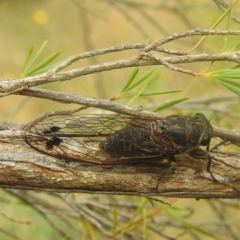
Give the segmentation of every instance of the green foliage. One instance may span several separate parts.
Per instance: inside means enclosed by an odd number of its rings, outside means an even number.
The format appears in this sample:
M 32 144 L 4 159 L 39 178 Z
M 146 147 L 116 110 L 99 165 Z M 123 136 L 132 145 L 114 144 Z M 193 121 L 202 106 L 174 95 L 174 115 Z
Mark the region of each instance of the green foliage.
M 206 230 L 200 227 L 195 224 L 193 224 L 188 221 L 186 221 L 184 215 L 182 216 L 183 212 L 185 215 L 188 211 L 187 209 L 176 207 L 168 207 L 164 205 L 161 205 L 161 206 L 171 218 L 176 220 L 180 223 L 186 227 L 190 230 L 195 231 L 203 235 L 207 236 L 211 238 L 217 239 L 217 236 Z
M 151 109 L 151 111 L 156 112 L 157 112 L 164 109 L 168 108 L 184 101 L 188 100 L 190 98 L 182 98 L 178 99 L 172 100 L 160 105 L 155 107 Z
M 210 29 L 215 29 L 228 15 L 228 26 L 227 30 L 228 29 L 230 28 L 230 24 L 232 17 L 232 12 L 233 8 L 236 4 L 238 1 L 239 0 L 234 0 L 236 1 L 229 5 L 231 6 L 218 18 L 217 20 Z M 202 37 L 199 41 L 189 52 L 191 52 L 197 48 L 208 36 L 203 36 L 205 37 Z
M 40 55 L 43 51 L 47 43 L 47 41 L 44 41 L 44 42 L 33 58 L 31 62 L 29 62 L 34 50 L 34 46 L 31 46 L 28 53 L 22 69 L 21 72 L 20 76 L 23 77 L 30 76 L 38 73 L 43 72 L 47 70 L 45 67 L 55 60 L 61 52 L 62 51 L 58 51 L 52 54 L 42 61 L 35 66 L 34 65 L 34 64 L 36 61 L 40 56 Z M 47 68 L 49 69 L 53 67 L 54 66 L 51 66 Z
M 150 71 L 143 76 L 136 80 L 136 78 L 139 72 L 139 68 L 134 68 L 133 72 L 132 73 L 121 90 L 113 99 L 117 99 L 124 96 L 131 97 L 127 104 L 127 105 L 131 105 L 134 101 L 140 97 L 157 96 L 165 94 L 168 94 L 181 92 L 181 90 L 173 90 L 161 92 L 148 92 L 152 90 L 152 89 L 156 89 L 156 85 L 161 81 L 161 78 L 158 74 L 160 70 L 162 70 L 163 66 L 157 68 L 155 68 Z M 167 103 L 162 104 L 152 109 L 152 111 L 157 111 L 169 107 L 186 100 L 190 98 L 183 98 L 179 99 L 173 100 Z
M 238 82 L 240 79 L 240 72 L 239 65 L 229 69 L 224 69 L 204 74 L 204 76 L 205 76 L 213 80 L 218 82 L 231 91 L 236 94 L 240 96 L 240 83 Z M 234 80 L 236 81 L 231 81 Z

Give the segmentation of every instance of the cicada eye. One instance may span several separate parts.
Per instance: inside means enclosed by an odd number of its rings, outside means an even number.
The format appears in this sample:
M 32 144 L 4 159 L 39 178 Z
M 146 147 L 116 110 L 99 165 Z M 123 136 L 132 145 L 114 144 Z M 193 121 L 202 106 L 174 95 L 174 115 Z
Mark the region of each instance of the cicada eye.
M 196 113 L 195 116 L 196 119 L 203 119 L 201 120 L 205 119 L 205 116 L 201 113 Z
M 201 145 L 204 146 L 208 145 L 211 139 L 211 136 L 208 134 L 206 133 L 202 136 L 201 141 Z

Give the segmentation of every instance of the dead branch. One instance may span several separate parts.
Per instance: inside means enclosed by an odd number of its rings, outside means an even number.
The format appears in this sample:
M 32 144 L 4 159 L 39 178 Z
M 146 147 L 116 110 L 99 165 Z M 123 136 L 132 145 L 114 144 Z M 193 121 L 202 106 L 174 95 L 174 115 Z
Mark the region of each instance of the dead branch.
M 136 195 L 147 195 L 181 197 L 202 198 L 233 198 L 240 197 L 240 180 L 239 176 L 240 162 L 239 154 L 216 152 L 211 152 L 212 161 L 211 170 L 212 175 L 206 170 L 207 160 L 201 160 L 195 159 L 187 154 L 176 155 L 175 162 L 169 163 L 168 161 L 156 160 L 147 160 L 144 162 L 133 164 L 92 164 L 79 161 L 68 161 L 51 157 L 37 152 L 29 147 L 22 139 L 23 132 L 14 130 L 1 130 L 0 159 L 0 188 L 28 189 L 41 191 L 62 192 L 70 193 L 73 192 L 96 193 L 113 194 Z M 217 182 L 211 177 L 213 175 Z

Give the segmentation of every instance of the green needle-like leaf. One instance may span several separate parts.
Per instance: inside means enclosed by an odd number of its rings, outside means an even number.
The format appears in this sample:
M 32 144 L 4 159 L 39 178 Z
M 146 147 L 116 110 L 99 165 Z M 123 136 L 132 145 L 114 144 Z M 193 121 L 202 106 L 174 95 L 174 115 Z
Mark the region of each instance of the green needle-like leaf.
M 20 74 L 21 77 L 25 76 L 24 72 L 26 67 L 33 52 L 34 48 L 34 46 L 31 46 L 28 52 L 28 54 L 25 61 Z
M 70 56 L 62 60 L 48 66 L 44 67 L 34 73 L 37 74 L 43 72 L 49 71 L 48 70 L 53 68 L 71 59 L 72 59 L 73 56 Z
M 45 47 L 47 43 L 47 41 L 44 41 L 42 45 L 38 51 L 33 59 L 29 65 L 26 71 L 27 72 L 29 72 L 29 70 L 33 65 L 36 60 L 39 56 Z M 26 74 L 25 76 L 27 76 Z
M 231 16 L 233 6 L 235 6 L 238 1 L 239 0 L 235 0 L 237 1 L 233 2 L 230 6 L 222 15 L 213 25 L 210 29 L 215 29 L 223 20 L 226 16 L 230 13 Z M 207 39 L 207 36 L 203 36 L 205 37 L 202 37 L 199 41 L 189 52 L 191 52 L 197 48 L 204 40 L 206 37 Z
M 157 73 L 162 67 L 161 67 L 154 69 L 149 72 L 141 78 L 134 84 L 130 86 L 125 90 L 128 91 L 129 91 L 136 87 L 142 83 L 150 77 Z
M 139 71 L 139 68 L 134 68 L 134 69 L 128 80 L 127 79 L 126 83 L 120 92 L 119 96 L 120 95 L 121 95 L 126 92 L 128 88 L 134 80 Z
M 211 78 L 216 81 L 217 81 L 227 88 L 231 91 L 240 96 L 240 83 L 229 80 L 222 78 Z
M 184 101 L 188 100 L 190 98 L 180 98 L 182 99 L 178 99 L 170 101 L 169 101 L 159 106 L 155 107 L 151 109 L 150 110 L 150 111 L 157 112 L 161 110 L 172 106 Z
M 132 97 L 127 104 L 127 105 L 131 105 L 138 97 L 139 99 L 139 97 L 144 90 L 145 90 L 146 86 L 145 84 L 141 89 L 140 87 L 140 89 L 137 93 L 137 94 Z
M 172 91 L 159 92 L 151 93 L 141 94 L 138 96 L 149 96 L 158 95 L 169 94 L 183 91 L 181 90 L 170 90 Z
M 174 219 L 178 221 L 188 228 L 190 229 L 198 232 L 214 239 L 218 238 L 213 234 L 211 232 L 204 230 L 206 229 L 201 228 L 198 226 L 191 223 L 190 223 L 183 218 L 184 217 L 179 216 L 179 211 L 175 210 L 177 209 L 166 208 L 164 207 L 166 212 Z
M 240 83 L 238 82 L 237 82 L 240 78 L 240 72 L 239 65 L 237 65 L 233 67 L 232 68 L 220 70 L 204 74 L 203 76 L 207 77 L 213 80 L 218 82 L 231 91 L 240 96 Z M 237 80 L 235 81 L 233 81 L 229 79 Z
M 62 51 L 59 51 L 54 53 L 43 61 L 34 68 L 28 72 L 27 71 L 26 76 L 28 76 L 33 75 L 33 74 L 41 69 L 47 65 L 55 59 L 61 52 Z

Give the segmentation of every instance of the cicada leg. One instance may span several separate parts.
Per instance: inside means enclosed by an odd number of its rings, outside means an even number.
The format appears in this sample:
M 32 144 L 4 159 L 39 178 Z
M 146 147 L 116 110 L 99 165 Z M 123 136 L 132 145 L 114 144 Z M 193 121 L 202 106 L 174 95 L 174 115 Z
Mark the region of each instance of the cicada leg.
M 207 165 L 207 172 L 209 172 L 213 179 L 217 182 L 216 178 L 214 176 L 210 170 L 211 164 L 212 159 L 210 154 L 208 150 L 209 150 L 209 144 L 206 149 L 206 150 L 201 149 L 199 148 L 195 149 L 190 152 L 189 151 L 189 155 L 193 157 L 193 158 L 200 159 L 206 159 L 208 160 Z
M 200 159 L 204 159 L 208 158 L 209 154 L 210 155 L 208 151 L 203 150 L 199 148 L 195 149 L 189 152 L 189 155 L 193 157 L 193 158 Z
M 165 158 L 167 161 L 169 165 L 169 167 L 168 167 L 162 171 L 161 175 L 158 178 L 159 181 L 163 182 L 165 181 L 164 178 L 169 174 L 174 172 L 174 166 L 176 162 L 176 160 L 174 156 L 174 155 L 166 157 Z

